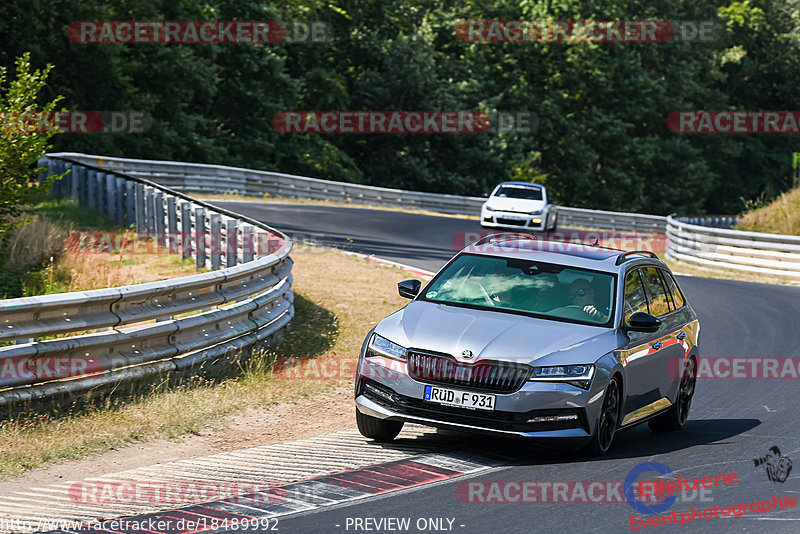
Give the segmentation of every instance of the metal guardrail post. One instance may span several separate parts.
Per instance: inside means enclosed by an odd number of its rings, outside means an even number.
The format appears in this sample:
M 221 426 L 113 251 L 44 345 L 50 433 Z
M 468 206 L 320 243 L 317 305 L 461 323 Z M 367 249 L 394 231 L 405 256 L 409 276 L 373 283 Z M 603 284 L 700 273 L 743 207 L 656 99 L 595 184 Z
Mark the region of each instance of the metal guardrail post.
M 247 225 L 242 230 L 242 255 L 244 263 L 251 261 L 255 258 L 254 248 L 255 244 L 254 234 L 255 230 L 253 226 Z
M 225 258 L 226 267 L 234 267 L 237 263 L 238 240 L 237 237 L 237 221 L 234 219 L 228 219 L 226 222 L 226 231 L 225 235 L 226 251 Z
M 106 202 L 106 214 L 109 219 L 116 221 L 118 217 L 117 214 L 116 181 L 116 177 L 111 174 L 106 174 L 105 178 L 104 189 L 105 193 L 104 194 Z
M 120 225 L 124 225 L 126 209 L 125 208 L 125 181 L 123 178 L 115 176 L 112 185 L 114 191 L 116 222 Z
M 107 216 L 107 205 L 106 182 L 106 178 L 107 174 L 103 172 L 98 172 L 96 176 L 96 182 L 95 186 L 97 211 L 103 215 Z
M 163 194 L 159 191 L 154 192 L 154 204 L 155 210 L 154 214 L 155 218 L 155 223 L 156 241 L 159 247 L 166 247 L 166 240 L 164 203 Z
M 193 250 L 192 245 L 192 232 L 191 209 L 189 202 L 184 201 L 180 203 L 180 211 L 181 215 L 180 219 L 181 225 L 181 234 L 180 243 L 182 259 L 184 260 L 192 257 Z
M 152 236 L 156 231 L 155 190 L 152 187 L 146 186 L 145 189 L 145 200 L 146 222 L 146 229 L 148 236 Z
M 88 171 L 87 184 L 87 205 L 90 209 L 97 210 L 98 206 L 96 201 L 97 197 L 96 190 L 96 185 L 97 183 L 96 178 L 97 172 L 93 170 Z
M 210 248 L 211 270 L 217 270 L 221 268 L 221 219 L 219 214 L 213 213 L 210 216 Z
M 167 210 L 167 236 L 168 241 L 167 245 L 170 253 L 177 253 L 179 249 L 177 226 L 177 221 L 176 200 L 174 196 L 169 196 L 166 198 Z
M 147 228 L 146 211 L 145 186 L 138 182 L 135 186 L 135 228 L 137 233 L 140 234 L 145 233 Z
M 89 176 L 91 171 L 90 171 L 82 167 L 83 171 L 79 177 L 78 192 L 78 202 L 79 206 L 84 207 L 88 207 L 89 203 Z
M 131 225 L 135 223 L 136 217 L 136 204 L 135 183 L 129 180 L 124 180 L 124 191 L 125 199 L 124 203 L 125 207 L 125 223 L 126 227 L 131 227 Z
M 195 229 L 195 253 L 196 267 L 201 268 L 205 267 L 206 261 L 206 233 L 205 208 L 201 207 L 197 207 L 194 211 L 195 217 L 194 225 Z
M 78 203 L 80 196 L 80 184 L 82 180 L 83 173 L 85 173 L 85 168 L 81 166 L 75 166 L 72 170 L 70 180 L 70 199 L 74 202 Z

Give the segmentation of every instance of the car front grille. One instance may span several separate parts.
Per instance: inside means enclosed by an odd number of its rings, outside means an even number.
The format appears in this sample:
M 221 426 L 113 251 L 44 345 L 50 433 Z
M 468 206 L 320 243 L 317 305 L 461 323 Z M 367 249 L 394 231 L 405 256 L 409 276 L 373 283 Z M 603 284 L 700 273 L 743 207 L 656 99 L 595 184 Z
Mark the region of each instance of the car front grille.
M 518 391 L 527 380 L 532 369 L 526 365 L 495 361 L 480 361 L 473 363 L 458 362 L 452 356 L 446 355 L 425 353 L 411 350 L 408 354 L 408 370 L 410 377 L 423 382 L 470 388 L 490 392 L 508 393 Z
M 497 223 L 506 225 L 521 226 L 525 226 L 528 221 L 525 220 L 511 219 L 499 217 L 497 219 Z

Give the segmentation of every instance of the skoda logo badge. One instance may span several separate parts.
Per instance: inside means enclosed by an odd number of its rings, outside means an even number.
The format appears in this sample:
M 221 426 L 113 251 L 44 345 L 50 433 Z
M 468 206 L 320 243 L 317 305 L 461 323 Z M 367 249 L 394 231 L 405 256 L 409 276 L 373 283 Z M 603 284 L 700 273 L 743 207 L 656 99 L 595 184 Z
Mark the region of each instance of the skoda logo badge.
M 464 350 L 461 355 L 463 355 L 461 356 L 466 359 L 470 359 L 474 356 L 473 355 L 472 351 L 468 350 Z

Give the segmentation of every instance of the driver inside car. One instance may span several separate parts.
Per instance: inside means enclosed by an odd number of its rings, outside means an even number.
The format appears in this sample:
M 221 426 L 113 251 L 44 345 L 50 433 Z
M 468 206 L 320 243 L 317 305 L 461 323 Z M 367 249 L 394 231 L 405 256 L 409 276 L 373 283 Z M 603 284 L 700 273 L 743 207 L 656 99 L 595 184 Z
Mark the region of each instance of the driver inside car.
M 597 304 L 595 300 L 595 291 L 588 280 L 582 278 L 578 278 L 571 283 L 569 291 L 570 297 L 574 305 L 578 306 L 588 315 L 598 322 L 605 323 L 609 318 L 607 314 L 597 308 Z

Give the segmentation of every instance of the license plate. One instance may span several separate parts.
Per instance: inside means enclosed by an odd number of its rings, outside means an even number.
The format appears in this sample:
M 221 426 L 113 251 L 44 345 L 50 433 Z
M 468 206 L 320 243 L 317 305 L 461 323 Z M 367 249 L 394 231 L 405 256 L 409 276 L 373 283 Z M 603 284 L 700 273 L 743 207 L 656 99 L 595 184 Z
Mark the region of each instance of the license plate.
M 468 409 L 475 409 L 492 411 L 495 407 L 495 395 L 490 395 L 427 385 L 425 386 L 424 399 L 427 401 L 443 405 L 460 407 Z

